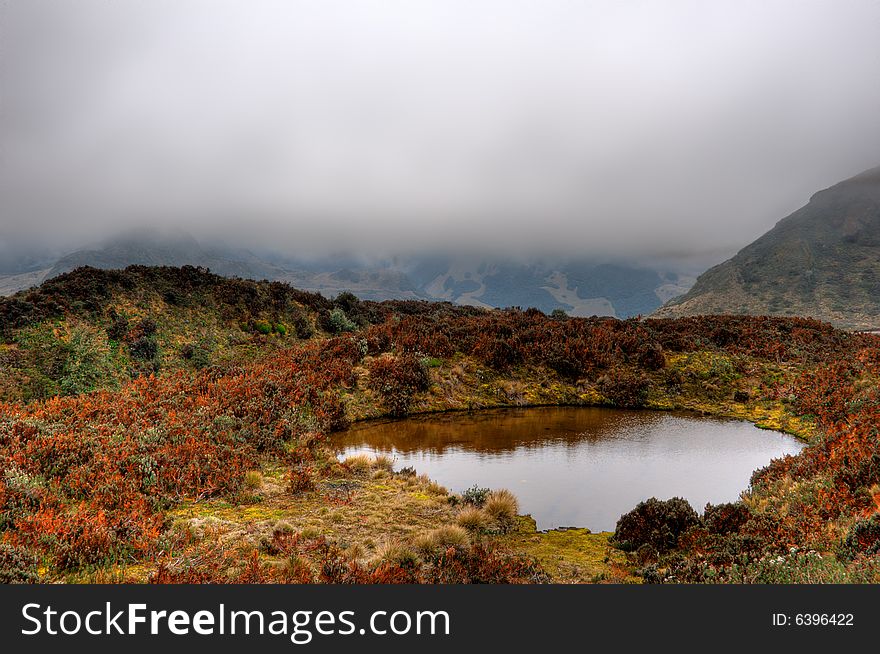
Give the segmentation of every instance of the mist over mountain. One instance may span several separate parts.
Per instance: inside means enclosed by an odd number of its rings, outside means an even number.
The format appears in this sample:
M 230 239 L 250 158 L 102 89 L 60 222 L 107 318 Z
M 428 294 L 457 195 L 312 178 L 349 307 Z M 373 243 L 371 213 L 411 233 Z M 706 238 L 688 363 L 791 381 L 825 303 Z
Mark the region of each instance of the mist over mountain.
M 728 260 L 702 274 L 689 292 L 671 301 L 656 314 L 667 317 L 715 313 L 753 314 L 815 317 L 845 328 L 874 329 L 880 327 L 880 167 L 876 167 L 814 194 L 806 205 L 780 221 L 772 229 Z
M 524 259 L 509 257 L 436 253 L 369 257 L 345 254 L 304 257 L 269 251 L 255 252 L 218 243 L 204 244 L 182 230 L 166 231 L 143 229 L 115 236 L 100 243 L 68 252 L 36 269 L 27 268 L 28 259 L 17 268 L 13 265 L 0 278 L 0 291 L 8 295 L 84 265 L 104 269 L 121 269 L 131 265 L 201 266 L 223 276 L 285 281 L 302 290 L 317 291 L 331 298 L 346 290 L 361 298 L 372 300 L 401 299 L 445 300 L 458 304 L 488 307 L 534 307 L 548 313 L 558 308 L 577 316 L 604 315 L 622 317 L 649 314 L 670 297 L 684 292 L 696 277 L 687 264 L 641 264 L 624 261 L 556 257 Z
M 872 165 L 880 148 L 880 87 L 875 81 L 880 47 L 880 7 L 875 0 L 794 3 L 789 0 L 648 3 L 605 0 L 587 3 L 438 0 L 391 4 L 374 0 L 330 2 L 230 1 L 177 0 L 173 2 L 22 2 L 1 2 L 3 110 L 0 114 L 0 239 L 32 239 L 70 252 L 78 242 L 141 226 L 183 228 L 200 239 L 218 238 L 256 253 L 280 243 L 294 244 L 300 252 L 352 252 L 377 256 L 415 251 L 482 251 L 498 259 L 560 257 L 610 260 L 681 253 L 734 252 L 790 212 L 814 189 Z

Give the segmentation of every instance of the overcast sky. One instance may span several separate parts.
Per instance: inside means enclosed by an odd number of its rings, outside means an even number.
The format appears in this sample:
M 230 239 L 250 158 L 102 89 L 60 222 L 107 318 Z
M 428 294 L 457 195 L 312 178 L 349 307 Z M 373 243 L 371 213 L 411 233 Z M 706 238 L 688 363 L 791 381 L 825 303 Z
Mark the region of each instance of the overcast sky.
M 584 1 L 534 0 L 89 0 L 71 1 L 9 0 L 0 3 L 0 239 L 34 237 L 51 244 L 81 242 L 133 225 L 176 225 L 205 236 L 293 251 L 307 249 L 377 252 L 465 243 L 516 252 L 605 253 L 662 255 L 736 251 L 807 201 L 812 192 L 880 163 L 880 0 Z

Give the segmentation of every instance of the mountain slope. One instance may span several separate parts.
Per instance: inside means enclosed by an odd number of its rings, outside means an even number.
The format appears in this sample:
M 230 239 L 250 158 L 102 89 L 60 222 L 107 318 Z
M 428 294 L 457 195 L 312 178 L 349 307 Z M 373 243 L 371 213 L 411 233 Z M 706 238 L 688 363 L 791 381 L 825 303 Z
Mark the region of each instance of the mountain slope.
M 46 275 L 46 279 L 86 266 L 102 269 L 123 269 L 131 265 L 158 266 L 178 266 L 189 265 L 207 268 L 219 275 L 252 279 L 280 279 L 287 271 L 263 260 L 244 249 L 212 248 L 204 247 L 189 235 L 183 232 L 164 234 L 149 230 L 144 230 L 113 238 L 93 248 L 77 250 L 60 258 Z
M 527 261 L 501 257 L 489 258 L 439 254 L 402 256 L 374 260 L 343 254 L 307 259 L 290 258 L 268 252 L 258 255 L 241 248 L 203 245 L 185 232 L 164 233 L 147 229 L 120 235 L 93 246 L 76 250 L 36 268 L 29 261 L 30 269 L 13 261 L 0 277 L 0 295 L 9 295 L 83 266 L 121 270 L 131 265 L 154 266 L 197 266 L 226 277 L 279 281 L 332 298 L 347 290 L 364 300 L 446 300 L 457 304 L 490 307 L 534 307 L 548 313 L 561 308 L 573 316 L 615 316 L 621 318 L 651 313 L 673 294 L 684 292 L 693 280 L 692 271 L 682 265 L 680 271 L 623 262 L 607 263 L 586 258 Z
M 828 321 L 840 327 L 854 329 L 875 329 L 880 326 L 880 166 L 867 171 L 813 195 L 808 204 L 782 220 L 771 230 L 730 259 L 704 273 L 689 292 L 672 300 L 655 314 L 665 317 L 720 313 L 808 316 Z

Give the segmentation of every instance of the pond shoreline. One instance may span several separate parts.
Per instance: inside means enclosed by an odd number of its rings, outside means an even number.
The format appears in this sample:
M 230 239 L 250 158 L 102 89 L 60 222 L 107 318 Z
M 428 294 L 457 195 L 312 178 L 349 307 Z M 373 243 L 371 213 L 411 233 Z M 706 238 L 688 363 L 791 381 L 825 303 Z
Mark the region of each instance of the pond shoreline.
M 747 422 L 759 429 L 784 433 L 808 445 L 812 443 L 817 435 L 813 429 L 795 429 L 790 426 L 769 424 L 766 420 L 756 416 L 748 411 L 748 404 L 738 411 L 727 407 L 709 407 L 701 404 L 699 408 L 688 404 L 669 406 L 653 405 L 649 404 L 641 407 L 618 407 L 610 403 L 598 402 L 563 402 L 559 403 L 541 402 L 521 404 L 499 404 L 477 407 L 452 407 L 419 409 L 402 416 L 393 416 L 387 413 L 373 416 L 358 417 L 351 420 L 349 427 L 327 433 L 330 439 L 336 434 L 360 425 L 392 423 L 410 419 L 450 414 L 474 414 L 499 410 L 531 409 L 542 408 L 598 408 L 665 413 L 680 413 L 700 417 L 722 419 Z
M 803 442 L 779 431 L 764 437 L 753 423 L 736 418 L 708 416 L 689 410 L 659 411 L 576 405 L 572 406 L 496 407 L 483 410 L 416 414 L 404 419 L 382 418 L 354 423 L 349 430 L 335 434 L 327 444 L 342 455 L 394 456 L 398 467 L 412 469 L 459 493 L 472 486 L 506 488 L 519 497 L 525 511 L 534 515 L 541 530 L 565 526 L 612 530 L 618 517 L 646 498 L 683 496 L 700 510 L 704 504 L 735 501 L 746 488 L 754 470 L 785 454 L 797 454 Z

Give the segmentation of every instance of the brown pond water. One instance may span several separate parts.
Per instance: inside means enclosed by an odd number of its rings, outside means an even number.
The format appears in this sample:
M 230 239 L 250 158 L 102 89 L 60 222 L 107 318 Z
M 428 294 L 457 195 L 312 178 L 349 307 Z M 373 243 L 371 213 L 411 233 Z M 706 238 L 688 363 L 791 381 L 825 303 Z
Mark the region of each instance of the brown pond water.
M 534 516 L 540 529 L 568 526 L 587 527 L 595 531 L 613 530 L 619 516 L 649 497 L 667 498 L 681 495 L 701 512 L 707 502 L 718 503 L 736 500 L 748 486 L 752 471 L 783 455 L 797 453 L 805 446 L 800 441 L 782 433 L 760 429 L 747 422 L 716 419 L 675 412 L 633 411 L 589 407 L 557 407 L 495 410 L 414 417 L 396 421 L 367 421 L 334 436 L 333 442 L 342 456 L 358 453 L 385 453 L 393 456 L 396 470 L 409 465 L 457 493 L 472 486 L 510 489 L 520 500 L 520 511 Z

